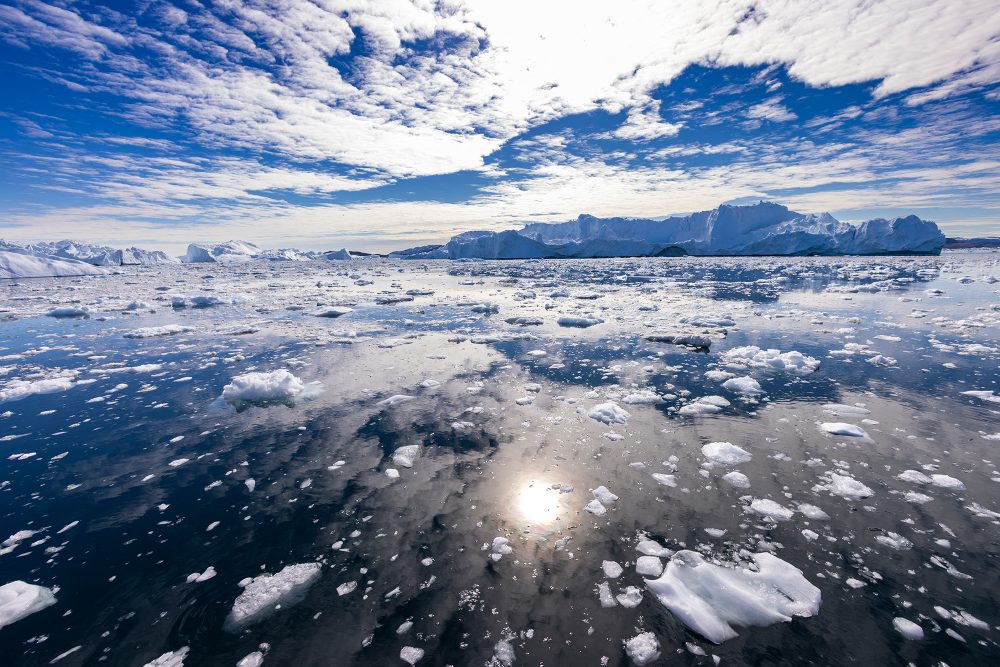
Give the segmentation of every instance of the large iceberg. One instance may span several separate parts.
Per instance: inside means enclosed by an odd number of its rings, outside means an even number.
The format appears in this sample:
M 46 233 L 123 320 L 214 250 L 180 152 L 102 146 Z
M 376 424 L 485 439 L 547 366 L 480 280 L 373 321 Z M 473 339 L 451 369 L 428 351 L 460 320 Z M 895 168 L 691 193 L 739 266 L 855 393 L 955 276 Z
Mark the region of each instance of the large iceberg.
M 8 246 L 0 248 L 0 279 L 82 276 L 101 274 L 102 270 L 86 262 L 47 255 L 32 254 L 25 249 Z
M 321 259 L 332 260 L 352 260 L 352 254 L 346 249 L 325 252 L 305 251 L 293 248 L 262 249 L 250 242 L 234 240 L 216 244 L 190 244 L 181 260 L 186 263 L 220 263 L 241 262 L 253 260 L 286 261 L 305 261 Z
M 182 261 L 188 263 L 203 263 L 247 261 L 261 254 L 262 250 L 254 244 L 243 241 L 227 241 L 227 242 L 211 245 L 189 244 Z
M 738 565 L 723 566 L 706 561 L 702 555 L 692 551 L 678 551 L 672 558 L 659 578 L 646 580 L 647 589 L 688 628 L 717 644 L 736 637 L 737 633 L 733 626 L 765 626 L 792 620 L 794 616 L 809 617 L 818 614 L 821 601 L 821 591 L 802 576 L 801 570 L 770 553 L 758 553 L 753 555 L 755 569 Z
M 135 247 L 122 249 L 70 240 L 64 240 L 53 242 L 43 242 L 21 245 L 0 240 L 0 251 L 17 252 L 42 257 L 52 257 L 62 259 L 79 261 L 96 266 L 146 265 L 170 263 L 176 261 L 164 252 L 147 250 Z
M 602 218 L 586 215 L 565 223 L 530 223 L 519 230 L 465 232 L 454 237 L 445 245 L 420 251 L 414 249 L 394 254 L 411 259 L 460 258 L 502 259 L 702 255 L 846 255 L 939 254 L 946 240 L 935 223 L 911 216 L 889 220 L 875 219 L 857 225 L 841 222 L 828 213 L 803 215 L 777 203 L 761 202 L 755 205 L 741 206 L 723 205 L 713 210 L 659 220 L 630 218 Z

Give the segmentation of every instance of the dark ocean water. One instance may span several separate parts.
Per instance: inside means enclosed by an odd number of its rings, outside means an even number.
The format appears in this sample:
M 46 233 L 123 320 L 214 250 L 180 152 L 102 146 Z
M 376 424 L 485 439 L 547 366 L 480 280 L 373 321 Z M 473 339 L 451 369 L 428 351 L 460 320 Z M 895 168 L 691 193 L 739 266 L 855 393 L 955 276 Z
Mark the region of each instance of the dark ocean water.
M 0 629 L 0 664 L 13 667 L 55 664 L 138 666 L 188 646 L 184 666 L 232 665 L 264 644 L 264 665 L 393 665 L 405 645 L 425 650 L 421 665 L 499 664 L 505 640 L 521 665 L 629 665 L 622 642 L 645 630 L 656 634 L 665 664 L 816 665 L 985 665 L 1000 662 L 1000 522 L 988 512 L 1000 512 L 1000 404 L 964 391 L 1000 392 L 1000 316 L 996 254 L 913 259 L 692 260 L 686 259 L 464 264 L 367 262 L 133 270 L 99 279 L 27 281 L 1 286 L 0 382 L 64 377 L 71 386 L 0 403 L 0 540 L 21 531 L 38 531 L 0 557 L 0 583 L 19 580 L 55 589 L 57 604 Z M 738 627 L 739 636 L 717 646 L 689 630 L 648 592 L 633 566 L 641 536 L 727 562 L 766 549 L 799 569 L 823 594 L 818 615 L 763 627 Z M 244 580 L 295 563 L 322 563 L 320 578 L 306 591 L 240 632 L 223 627 Z M 232 405 L 219 397 L 237 374 L 286 369 L 317 388 L 281 403 Z M 745 345 L 800 352 L 821 362 L 814 373 L 800 374 L 726 365 L 724 352 Z M 830 518 L 769 522 L 746 509 L 752 497 L 819 505 Z M 644 590 L 639 606 L 602 608 L 597 595 L 605 559 L 626 567 L 611 591 Z M 644 340 L 652 330 L 705 329 L 715 337 L 710 352 Z M 735 468 L 706 467 L 702 444 L 728 441 L 753 454 Z M 846 498 L 815 489 L 828 471 L 843 473 L 871 488 L 868 498 Z M 720 387 L 719 370 L 754 377 L 764 393 L 744 398 Z M 626 424 L 604 425 L 586 415 L 593 405 L 612 400 L 631 413 Z M 172 308 L 165 296 L 214 294 L 237 302 L 202 308 Z M 898 480 L 904 469 L 960 479 L 964 491 Z M 677 408 L 708 394 L 730 401 L 716 414 L 685 416 Z M 600 484 L 620 496 L 603 517 L 582 511 Z M 829 436 L 817 426 L 825 421 L 862 424 L 869 439 Z M 134 329 L 175 323 L 193 328 L 177 335 L 137 339 L 123 336 Z M 375 296 L 431 288 L 435 293 L 390 306 L 375 305 Z M 584 329 L 557 326 L 557 316 L 595 314 L 604 322 Z M 88 318 L 53 318 L 43 313 L 74 302 L 90 309 Z M 925 638 L 910 641 L 892 627 L 897 616 L 921 625 Z M 319 305 L 349 305 L 355 311 L 333 320 L 308 314 Z M 694 316 L 729 315 L 734 324 L 712 328 L 681 321 Z M 837 416 L 823 410 L 829 404 L 864 405 L 864 416 Z M 421 446 L 411 469 L 392 462 L 396 449 Z M 750 479 L 750 489 L 732 488 L 719 477 L 736 468 Z M 489 546 L 498 535 L 508 538 L 513 552 L 493 561 Z M 912 544 L 898 550 L 874 539 L 892 532 Z M 627 403 L 640 390 L 665 397 L 659 404 Z M 650 473 L 674 473 L 677 487 L 657 485 Z M 539 317 L 538 327 L 507 324 L 511 316 Z M 217 576 L 189 584 L 187 578 L 212 566 Z M 378 402 L 398 393 L 414 399 L 389 407 Z M 907 491 L 931 496 L 923 505 L 906 498 Z M 492 315 L 471 308 L 484 302 L 498 306 Z M 336 589 L 349 581 L 358 587 L 344 596 Z

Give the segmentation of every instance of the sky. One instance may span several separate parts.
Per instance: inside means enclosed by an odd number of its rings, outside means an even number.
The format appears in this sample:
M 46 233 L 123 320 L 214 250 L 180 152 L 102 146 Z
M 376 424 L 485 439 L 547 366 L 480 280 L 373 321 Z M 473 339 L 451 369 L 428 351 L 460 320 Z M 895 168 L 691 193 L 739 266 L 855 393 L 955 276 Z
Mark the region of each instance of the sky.
M 515 229 L 525 222 L 569 220 L 579 215 L 655 217 L 770 199 L 806 213 L 828 211 L 845 221 L 913 214 L 936 221 L 948 235 L 1000 235 L 1000 16 L 994 0 L 704 0 L 573 2 L 506 0 L 262 0 L 80 1 L 2 0 L 0 21 L 0 238 L 24 241 L 72 239 L 182 251 L 186 243 L 244 239 L 269 248 L 388 250 L 440 242 L 466 229 Z

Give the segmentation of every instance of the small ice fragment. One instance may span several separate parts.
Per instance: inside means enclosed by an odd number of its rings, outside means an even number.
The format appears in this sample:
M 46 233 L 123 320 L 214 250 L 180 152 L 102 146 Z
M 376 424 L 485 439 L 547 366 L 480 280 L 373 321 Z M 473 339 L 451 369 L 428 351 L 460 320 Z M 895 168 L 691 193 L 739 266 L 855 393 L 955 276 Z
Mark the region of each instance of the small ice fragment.
M 737 471 L 732 471 L 722 476 L 722 479 L 734 488 L 742 489 L 746 489 L 750 488 L 750 481 L 746 475 Z
M 645 632 L 639 634 L 624 642 L 625 651 L 628 656 L 635 665 L 642 667 L 656 660 L 660 657 L 660 645 L 655 635 L 651 632 Z
M 900 617 L 893 618 L 893 625 L 898 632 L 908 639 L 916 641 L 924 638 L 924 632 L 921 626 L 907 619 Z
M 604 560 L 602 563 L 602 569 L 605 576 L 612 579 L 616 579 L 623 573 L 623 569 L 621 565 L 615 561 Z
M 703 446 L 701 449 L 703 455 L 711 462 L 722 466 L 735 465 L 750 461 L 752 457 L 750 453 L 742 448 L 727 442 L 713 442 Z

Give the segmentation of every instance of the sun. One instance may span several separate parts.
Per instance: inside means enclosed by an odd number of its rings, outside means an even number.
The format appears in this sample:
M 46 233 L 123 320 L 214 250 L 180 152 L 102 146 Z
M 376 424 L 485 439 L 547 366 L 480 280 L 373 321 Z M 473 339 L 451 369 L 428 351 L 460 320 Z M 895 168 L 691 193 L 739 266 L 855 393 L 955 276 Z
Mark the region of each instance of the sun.
M 552 488 L 552 483 L 544 480 L 531 480 L 521 485 L 516 494 L 514 503 L 519 517 L 530 525 L 542 526 L 554 523 L 560 516 L 563 510 L 558 489 Z

